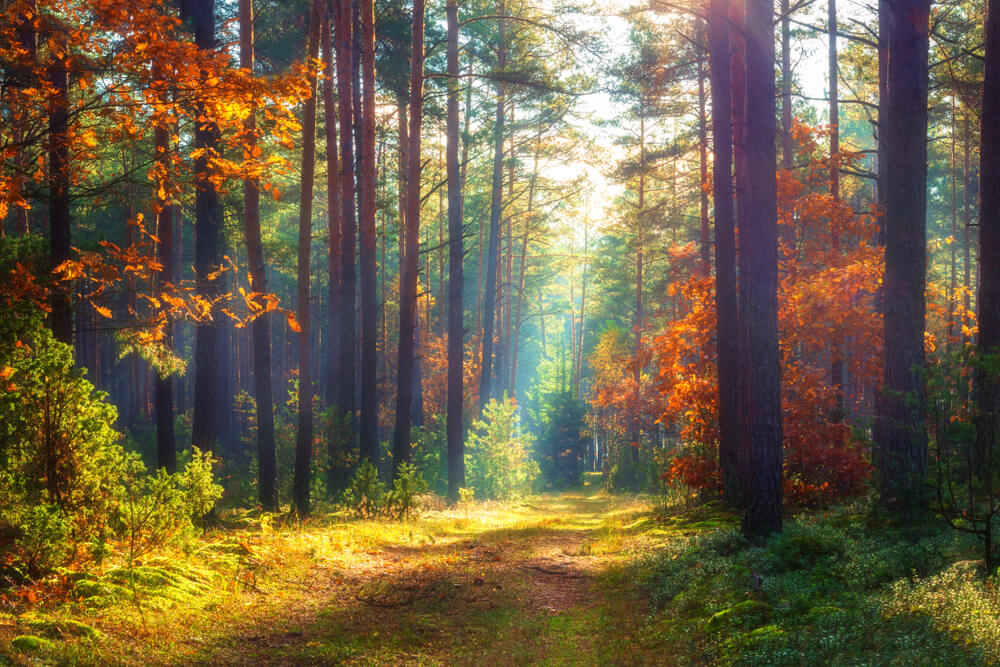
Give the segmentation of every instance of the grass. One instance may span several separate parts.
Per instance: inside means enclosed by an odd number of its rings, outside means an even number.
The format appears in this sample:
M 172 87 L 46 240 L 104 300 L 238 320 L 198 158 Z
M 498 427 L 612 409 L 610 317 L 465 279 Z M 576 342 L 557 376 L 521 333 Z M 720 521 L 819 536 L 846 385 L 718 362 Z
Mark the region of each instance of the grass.
M 994 579 L 982 579 L 968 559 L 974 546 L 942 528 L 904 533 L 872 523 L 861 505 L 791 519 L 784 534 L 764 547 L 750 546 L 735 531 L 738 519 L 714 503 L 674 512 L 657 511 L 649 499 L 599 493 L 600 477 L 588 476 L 582 488 L 506 506 L 486 503 L 425 511 L 408 522 L 350 521 L 331 513 L 298 525 L 276 525 L 267 517 L 233 516 L 230 528 L 207 534 L 183 552 L 157 553 L 131 568 L 109 565 L 100 573 L 62 573 L 35 587 L 33 603 L 23 598 L 0 609 L 0 664 L 121 664 L 588 665 L 707 664 L 954 665 L 1000 664 L 1000 605 Z

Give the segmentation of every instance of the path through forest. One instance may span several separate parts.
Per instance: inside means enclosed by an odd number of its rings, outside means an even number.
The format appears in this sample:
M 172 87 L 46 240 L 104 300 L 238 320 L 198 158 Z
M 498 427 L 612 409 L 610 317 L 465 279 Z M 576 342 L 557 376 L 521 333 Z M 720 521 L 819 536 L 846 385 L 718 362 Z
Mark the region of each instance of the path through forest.
M 599 493 L 599 477 L 589 477 L 582 490 L 532 498 L 520 506 L 433 511 L 416 522 L 379 529 L 378 524 L 341 524 L 299 533 L 295 544 L 286 545 L 289 554 L 299 550 L 311 555 L 311 565 L 303 568 L 290 561 L 286 570 L 278 560 L 269 573 L 260 573 L 261 589 L 280 581 L 282 591 L 262 595 L 247 617 L 215 618 L 230 628 L 212 638 L 193 638 L 176 658 L 216 664 L 465 664 L 474 665 L 539 664 L 651 664 L 664 658 L 647 652 L 641 635 L 645 610 L 644 598 L 622 575 L 622 568 L 658 538 L 650 529 L 649 504 L 630 498 L 610 497 Z

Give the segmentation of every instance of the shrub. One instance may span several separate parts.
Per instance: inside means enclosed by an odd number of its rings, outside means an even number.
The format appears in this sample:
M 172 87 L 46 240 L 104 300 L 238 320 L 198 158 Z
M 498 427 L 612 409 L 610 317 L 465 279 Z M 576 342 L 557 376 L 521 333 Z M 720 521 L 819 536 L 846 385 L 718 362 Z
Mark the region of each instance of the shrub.
M 191 458 L 185 466 L 183 472 L 171 474 L 162 469 L 151 475 L 147 475 L 145 467 L 138 455 L 131 453 L 126 455 L 125 474 L 118 499 L 115 526 L 118 535 L 128 549 L 130 561 L 151 550 L 190 535 L 196 521 L 208 513 L 222 494 L 222 487 L 215 483 L 212 474 L 213 457 L 194 448 Z
M 386 489 L 379 477 L 378 470 L 371 462 L 366 459 L 360 465 L 348 488 L 343 495 L 341 503 L 342 507 L 351 514 L 363 518 L 373 518 L 378 516 L 382 513 L 386 497 Z
M 521 431 L 516 414 L 517 407 L 515 401 L 506 397 L 501 401 L 491 400 L 485 409 L 482 418 L 473 422 L 466 448 L 467 483 L 474 488 L 479 497 L 507 501 L 521 497 L 530 491 L 533 483 L 539 474 L 538 464 L 529 457 L 529 437 Z
M 402 462 L 397 471 L 396 477 L 393 481 L 393 486 L 386 499 L 386 512 L 392 516 L 402 519 L 408 518 L 416 506 L 415 497 L 427 490 L 427 483 L 413 464 Z
M 130 558 L 190 533 L 194 521 L 208 512 L 222 492 L 213 480 L 210 457 L 196 450 L 182 473 L 171 474 L 161 471 L 149 476 L 139 454 L 123 450 L 120 434 L 113 429 L 116 411 L 73 364 L 71 348 L 53 338 L 36 311 L 7 307 L 0 310 L 0 496 L 0 584 L 16 583 L 46 574 L 75 557 L 85 558 L 89 553 L 77 546 L 90 544 L 89 555 L 99 560 L 108 554 L 109 538 L 115 536 L 125 543 Z

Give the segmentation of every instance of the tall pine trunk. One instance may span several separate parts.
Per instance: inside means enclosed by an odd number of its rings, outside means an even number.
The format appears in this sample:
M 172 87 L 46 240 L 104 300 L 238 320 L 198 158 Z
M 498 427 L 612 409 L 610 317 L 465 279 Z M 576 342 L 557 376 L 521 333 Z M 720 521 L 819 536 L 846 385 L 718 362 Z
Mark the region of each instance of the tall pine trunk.
M 415 0 L 413 10 L 410 88 L 409 145 L 408 151 L 404 273 L 400 288 L 400 330 L 398 356 L 396 413 L 393 446 L 393 477 L 397 475 L 401 464 L 409 461 L 411 450 L 410 443 L 411 421 L 413 409 L 413 389 L 415 358 L 414 347 L 417 318 L 416 307 L 419 260 L 420 188 L 420 169 L 424 47 L 424 0 Z
M 731 86 L 730 65 L 730 29 L 727 0 L 711 0 L 709 29 L 713 140 L 715 276 L 717 320 L 719 414 L 719 455 L 723 500 L 732 507 L 739 506 L 738 449 L 738 376 L 736 258 L 732 180 Z
M 361 67 L 363 90 L 360 154 L 360 221 L 361 316 L 362 322 L 360 435 L 360 456 L 376 463 L 378 458 L 377 409 L 377 349 L 378 323 L 375 214 L 376 210 L 375 129 L 375 45 L 373 0 L 361 0 Z
M 491 397 L 492 388 L 494 327 L 497 285 L 498 264 L 500 245 L 503 180 L 503 142 L 505 115 L 504 110 L 505 97 L 503 84 L 498 81 L 494 133 L 494 149 L 490 216 L 489 239 L 486 261 L 487 269 L 483 292 L 481 373 L 479 383 L 479 414 L 483 411 Z M 506 39 L 505 0 L 500 0 L 498 8 L 498 69 L 502 71 L 506 65 Z
M 313 425 L 313 406 L 311 326 L 310 297 L 310 259 L 315 162 L 317 74 L 315 64 L 318 54 L 319 30 L 323 8 L 322 0 L 313 0 L 308 43 L 308 81 L 310 95 L 305 104 L 303 115 L 303 138 L 297 268 L 297 318 L 300 329 L 299 335 L 298 423 L 295 454 L 293 496 L 298 516 L 303 517 L 309 515 L 311 476 Z
M 273 412 L 270 314 L 265 312 L 256 317 L 250 326 L 253 350 L 253 378 L 257 420 L 258 498 L 263 508 L 274 511 L 278 506 L 276 453 Z M 261 235 L 259 202 L 260 198 L 259 181 L 255 178 L 246 178 L 243 185 L 244 209 L 244 230 L 252 293 L 262 295 L 267 291 L 265 262 Z M 240 0 L 240 67 L 252 73 L 254 68 L 253 4 L 251 0 Z M 246 154 L 252 156 L 258 151 L 255 107 L 251 107 L 251 111 L 244 125 Z
M 68 62 L 70 56 L 63 37 L 57 37 L 53 41 L 57 49 L 48 70 L 48 82 L 52 89 L 51 104 L 49 114 L 49 144 L 48 148 L 49 170 L 48 176 L 49 194 L 50 260 L 53 270 L 70 258 L 71 242 L 69 143 L 70 139 L 69 129 Z M 54 337 L 64 343 L 72 345 L 72 314 L 69 288 L 58 283 L 50 293 L 50 321 Z
M 448 0 L 446 8 L 447 18 L 447 59 L 448 77 L 446 163 L 448 190 L 448 223 L 449 245 L 447 381 L 447 427 L 448 497 L 453 503 L 459 499 L 459 489 L 465 486 L 463 409 L 464 391 L 464 309 L 463 298 L 464 276 L 464 239 L 462 201 L 462 185 L 459 170 L 459 118 L 458 97 L 459 93 L 458 10 L 457 0 Z
M 981 203 L 979 234 L 980 243 L 979 262 L 979 282 L 977 300 L 978 332 L 977 345 L 980 352 L 995 355 L 1000 354 L 1000 0 L 988 0 L 985 38 L 986 50 L 981 125 L 980 191 Z M 1000 379 L 997 372 L 998 364 L 994 361 L 978 368 L 975 375 L 975 390 L 979 414 L 977 422 L 977 449 L 983 452 L 990 452 L 997 447 L 1000 430 Z
M 782 529 L 782 434 L 779 354 L 777 320 L 777 211 L 775 94 L 773 16 L 773 0 L 747 0 L 745 30 L 746 94 L 746 190 L 740 204 L 745 208 L 740 233 L 741 283 L 745 285 L 739 328 L 742 393 L 741 417 L 746 420 L 742 429 L 746 454 L 746 510 L 742 528 L 747 536 L 760 539 Z
M 213 276 L 221 264 L 221 240 L 222 206 L 210 171 L 209 154 L 216 151 L 219 143 L 219 128 L 210 118 L 205 122 L 196 124 L 194 142 L 195 148 L 201 152 L 195 162 L 195 265 L 197 294 L 212 302 L 221 294 L 222 278 Z M 192 428 L 192 444 L 205 451 L 215 451 L 218 441 L 218 413 L 221 402 L 219 394 L 220 363 L 219 328 L 217 321 L 198 322 L 195 328 L 194 410 Z M 215 0 L 186 0 L 183 4 L 193 28 L 197 47 L 203 50 L 215 50 Z M 205 115 L 208 105 L 198 102 L 198 116 Z
M 926 507 L 924 488 L 927 466 L 927 437 L 924 410 L 924 335 L 925 321 L 927 134 L 929 0 L 893 0 L 889 6 L 888 106 L 883 130 L 886 140 L 886 171 L 883 386 L 879 401 L 878 443 L 881 454 L 881 497 L 883 504 L 900 518 L 921 513 Z
M 174 379 L 172 375 L 157 374 L 154 383 L 154 396 L 157 445 L 157 466 L 171 473 L 176 472 L 176 444 L 174 426 Z M 156 248 L 159 262 L 162 266 L 158 279 L 160 290 L 169 290 L 176 281 L 174 274 L 174 209 L 167 190 L 168 182 L 161 183 L 163 197 L 157 194 L 154 205 L 156 216 Z M 165 116 L 155 120 L 154 139 L 154 157 L 163 178 L 167 178 L 171 171 L 170 131 L 172 124 Z M 169 94 L 162 78 L 162 71 L 157 68 L 153 84 L 158 96 L 158 101 L 166 106 Z M 172 346 L 172 323 L 167 322 L 164 334 L 167 347 Z
M 340 439 L 343 455 L 353 450 L 355 401 L 355 347 L 356 331 L 355 294 L 357 285 L 355 255 L 356 240 L 354 199 L 355 179 L 355 165 L 352 129 L 355 120 L 353 110 L 353 37 L 353 14 L 351 0 L 335 0 L 335 34 L 337 58 L 338 108 L 338 123 L 340 127 L 340 177 L 341 199 L 340 237 L 339 326 L 339 359 L 336 377 L 331 379 L 337 383 L 335 407 L 344 429 Z
M 340 385 L 338 379 L 340 341 L 339 322 L 340 318 L 341 232 L 342 203 L 338 165 L 338 145 L 336 124 L 337 112 L 334 89 L 336 84 L 329 12 L 325 12 L 321 28 L 321 45 L 324 71 L 323 82 L 324 125 L 327 162 L 328 290 L 328 307 L 326 389 L 327 404 L 337 410 Z M 327 493 L 332 496 L 346 485 L 346 462 L 341 450 L 346 438 L 340 430 L 340 414 L 336 413 L 327 428 Z

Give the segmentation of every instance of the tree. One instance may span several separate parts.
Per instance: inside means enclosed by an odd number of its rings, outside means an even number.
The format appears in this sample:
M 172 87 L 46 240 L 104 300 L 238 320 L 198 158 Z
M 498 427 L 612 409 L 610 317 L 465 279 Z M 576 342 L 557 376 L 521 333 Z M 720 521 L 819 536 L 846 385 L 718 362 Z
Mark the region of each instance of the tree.
M 376 235 L 375 224 L 376 202 L 375 143 L 375 34 L 373 0 L 362 0 L 360 5 L 361 75 L 363 87 L 363 99 L 361 120 L 359 204 L 362 338 L 361 361 L 360 448 L 361 456 L 375 463 L 378 457 L 377 410 L 377 366 L 378 306 L 376 296 Z
M 738 454 L 738 320 L 736 280 L 736 258 L 732 182 L 730 31 L 726 0 L 711 0 L 709 20 L 710 63 L 714 163 L 713 167 L 715 266 L 719 409 L 719 460 L 723 499 L 728 505 L 739 505 Z
M 892 0 L 889 4 L 888 104 L 884 126 L 880 127 L 886 138 L 886 169 L 883 380 L 884 385 L 879 398 L 877 440 L 881 458 L 881 500 L 885 507 L 900 518 L 921 512 L 926 506 L 924 487 L 927 468 L 927 438 L 925 422 L 924 355 L 926 251 L 928 82 L 929 0 Z
M 294 483 L 293 491 L 295 507 L 300 517 L 309 515 L 312 454 L 313 422 L 313 405 L 310 294 L 310 257 L 312 222 L 312 210 L 315 164 L 315 153 L 317 80 L 316 63 L 319 47 L 319 30 L 323 9 L 321 0 L 313 0 L 310 18 L 307 57 L 309 96 L 306 100 L 303 115 L 302 183 L 299 213 L 298 255 L 297 266 L 297 315 L 299 331 L 298 425 L 296 436 Z
M 740 367 L 742 371 L 741 433 L 744 461 L 741 469 L 746 475 L 746 513 L 743 520 L 743 532 L 750 537 L 763 538 L 782 529 L 782 421 L 777 319 L 777 214 L 775 92 L 773 19 L 773 0 L 746 0 L 746 198 L 740 201 L 745 210 L 740 229 L 740 278 L 746 300 L 741 303 L 740 332 Z
M 448 29 L 447 64 L 448 70 L 447 127 L 447 143 L 446 152 L 448 191 L 449 276 L 448 281 L 448 329 L 447 424 L 448 496 L 453 503 L 459 499 L 459 489 L 465 486 L 464 461 L 464 431 L 462 418 L 464 391 L 464 316 L 463 291 L 464 233 L 462 215 L 462 184 L 459 172 L 459 112 L 458 108 L 459 78 L 458 11 L 457 0 L 448 0 L 446 9 Z
M 263 311 L 253 320 L 252 329 L 254 393 L 257 413 L 258 497 L 262 506 L 270 511 L 278 508 L 276 463 L 272 385 L 270 316 L 259 299 L 257 304 Z M 245 179 L 243 185 L 244 209 L 244 231 L 252 294 L 263 296 L 267 291 L 266 268 L 262 245 L 260 221 L 260 179 L 251 177 Z M 240 66 L 252 74 L 254 68 L 253 0 L 240 0 Z M 256 106 L 252 104 L 244 125 L 246 153 L 252 156 L 257 152 Z
M 497 77 L 496 117 L 494 127 L 494 142 L 492 184 L 489 225 L 489 242 L 486 261 L 487 267 L 486 280 L 484 285 L 483 322 L 481 365 L 479 384 L 479 412 L 482 413 L 492 396 L 493 353 L 495 308 L 498 279 L 497 275 L 500 251 L 501 220 L 502 208 L 505 106 L 504 86 L 502 77 Z M 497 14 L 498 33 L 497 51 L 497 69 L 501 73 L 505 70 L 507 53 L 506 48 L 506 7 L 505 0 L 499 0 Z
M 979 236 L 980 243 L 979 266 L 979 285 L 977 301 L 978 334 L 977 343 L 980 353 L 989 355 L 975 371 L 975 390 L 978 412 L 976 444 L 980 459 L 993 462 L 992 454 L 997 446 L 1000 429 L 1000 364 L 996 358 L 1000 353 L 1000 61 L 1000 0 L 989 0 L 987 6 L 985 65 L 981 122 L 980 213 Z
M 411 422 L 413 408 L 414 350 L 415 329 L 417 325 L 416 309 L 418 273 L 419 268 L 420 186 L 421 163 L 420 158 L 423 95 L 424 35 L 424 0 L 414 0 L 411 58 L 409 138 L 407 177 L 404 268 L 400 283 L 400 329 L 398 355 L 396 416 L 393 444 L 393 476 L 398 473 L 400 465 L 409 461 L 411 450 L 410 442 Z
M 195 266 L 198 294 L 211 302 L 219 297 L 221 292 L 221 279 L 217 274 L 222 260 L 220 242 L 222 218 L 222 208 L 210 165 L 210 157 L 217 152 L 220 137 L 218 125 L 208 115 L 205 101 L 198 101 L 197 116 L 207 120 L 197 122 L 195 128 L 195 144 L 197 155 L 195 162 Z M 221 402 L 218 390 L 220 353 L 218 322 L 200 321 L 196 324 L 194 410 L 192 429 L 192 444 L 204 451 L 214 451 L 218 441 L 218 414 Z M 181 7 L 191 22 L 198 48 L 207 52 L 215 48 L 215 0 L 183 0 Z M 202 85 L 208 87 L 208 82 L 204 79 Z M 207 79 L 207 72 L 201 76 Z
M 352 66 L 353 50 L 351 0 L 335 0 L 335 33 L 337 64 L 338 102 L 338 123 L 340 127 L 340 184 L 341 188 L 340 249 L 339 313 L 338 318 L 339 357 L 336 377 L 330 379 L 337 384 L 336 407 L 347 431 L 340 440 L 345 451 L 353 448 L 353 429 L 355 406 L 355 340 L 356 336 L 355 293 L 357 284 L 355 263 L 356 229 L 354 201 L 355 187 L 355 162 L 351 128 L 354 127 Z M 330 494 L 338 489 L 328 488 Z

